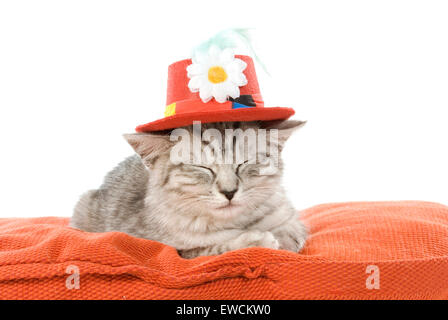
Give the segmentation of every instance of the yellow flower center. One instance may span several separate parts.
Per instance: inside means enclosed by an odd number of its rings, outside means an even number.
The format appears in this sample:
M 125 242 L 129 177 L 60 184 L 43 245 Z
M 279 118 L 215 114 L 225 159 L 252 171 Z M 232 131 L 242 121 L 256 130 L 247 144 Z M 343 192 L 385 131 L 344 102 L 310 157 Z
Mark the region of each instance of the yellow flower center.
M 210 68 L 208 72 L 208 77 L 209 81 L 215 84 L 223 82 L 228 78 L 227 74 L 224 69 L 220 66 L 214 66 Z

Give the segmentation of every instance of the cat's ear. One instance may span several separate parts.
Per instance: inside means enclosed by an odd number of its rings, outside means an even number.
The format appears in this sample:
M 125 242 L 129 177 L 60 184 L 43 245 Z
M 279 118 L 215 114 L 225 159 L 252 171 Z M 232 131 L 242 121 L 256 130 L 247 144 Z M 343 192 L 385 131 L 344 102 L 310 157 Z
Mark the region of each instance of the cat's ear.
M 293 133 L 305 125 L 307 121 L 289 120 L 277 120 L 273 121 L 267 121 L 262 123 L 261 126 L 263 129 L 270 130 L 274 129 L 278 130 L 278 140 L 280 148 L 282 149 L 285 143 Z
M 172 146 L 169 135 L 163 135 L 144 133 L 134 133 L 132 134 L 124 134 L 123 136 L 132 147 L 135 151 L 142 159 L 147 165 L 152 165 L 157 158 L 163 153 L 167 152 Z

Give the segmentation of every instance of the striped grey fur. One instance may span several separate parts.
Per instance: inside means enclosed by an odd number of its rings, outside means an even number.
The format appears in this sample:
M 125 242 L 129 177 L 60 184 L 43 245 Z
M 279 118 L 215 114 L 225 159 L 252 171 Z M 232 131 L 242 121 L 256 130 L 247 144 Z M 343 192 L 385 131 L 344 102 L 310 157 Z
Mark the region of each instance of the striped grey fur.
M 70 225 L 75 228 L 91 232 L 121 231 L 134 236 L 159 241 L 176 248 L 183 257 L 192 258 L 197 256 L 221 254 L 227 251 L 257 246 L 275 249 L 282 249 L 298 252 L 305 243 L 307 232 L 286 195 L 281 183 L 283 164 L 279 158 L 278 170 L 272 175 L 258 175 L 257 164 L 240 163 L 228 164 L 213 164 L 206 166 L 197 166 L 186 164 L 173 164 L 170 160 L 170 151 L 174 143 L 169 138 L 169 131 L 147 134 L 130 134 L 124 136 L 137 153 L 127 158 L 108 174 L 99 189 L 89 191 L 83 195 L 76 206 Z M 278 146 L 281 154 L 284 144 L 293 131 L 301 126 L 304 122 L 294 121 L 276 121 L 272 122 L 227 122 L 202 125 L 202 131 L 213 127 L 223 133 L 228 129 L 279 129 Z M 192 126 L 184 128 L 192 135 Z M 226 191 L 229 197 L 231 192 L 235 192 L 229 202 Z M 204 142 L 202 148 L 209 144 Z

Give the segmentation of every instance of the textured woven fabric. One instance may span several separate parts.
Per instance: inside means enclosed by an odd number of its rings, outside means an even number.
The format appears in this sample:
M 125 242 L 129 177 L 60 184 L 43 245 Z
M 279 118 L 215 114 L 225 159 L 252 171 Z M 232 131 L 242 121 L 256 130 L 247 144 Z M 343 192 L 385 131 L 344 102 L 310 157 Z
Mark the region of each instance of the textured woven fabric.
M 67 227 L 68 218 L 0 219 L 0 298 L 5 299 L 448 299 L 448 207 L 438 204 L 423 202 L 379 202 L 375 203 L 349 203 L 320 205 L 300 213 L 311 232 L 306 247 L 300 254 L 284 251 L 256 248 L 250 248 L 226 253 L 222 255 L 188 260 L 180 258 L 175 249 L 154 241 L 138 239 L 119 232 L 99 233 L 86 233 Z M 80 273 L 80 289 L 66 288 L 67 266 L 78 266 Z M 371 273 L 366 273 L 370 264 L 377 268 L 377 289 L 367 289 L 366 282 Z

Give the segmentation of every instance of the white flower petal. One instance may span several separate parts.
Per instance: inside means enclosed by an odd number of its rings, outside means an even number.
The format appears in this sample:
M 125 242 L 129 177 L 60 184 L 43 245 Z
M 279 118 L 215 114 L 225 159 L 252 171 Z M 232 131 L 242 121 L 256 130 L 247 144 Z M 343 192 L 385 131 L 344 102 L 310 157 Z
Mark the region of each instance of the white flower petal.
M 212 93 L 213 91 L 213 96 L 217 102 L 222 103 L 226 102 L 227 100 L 228 95 L 225 89 L 226 88 L 224 84 L 220 83 L 221 84 L 217 84 L 213 85 Z
M 205 83 L 200 89 L 200 91 L 199 95 L 202 101 L 205 103 L 209 102 L 213 97 L 212 93 L 213 87 L 213 85 L 209 83 Z
M 240 95 L 240 91 L 238 86 L 229 81 L 222 85 L 225 86 L 225 91 L 227 94 L 229 96 L 234 99 L 238 98 Z
M 222 51 L 219 56 L 219 60 L 220 64 L 225 65 L 232 62 L 234 59 L 234 53 L 232 49 L 228 48 Z
M 191 78 L 194 76 L 200 75 L 206 73 L 207 71 L 204 65 L 203 64 L 193 63 L 187 67 L 187 75 L 190 79 Z
M 204 76 L 195 76 L 191 78 L 188 84 L 189 89 L 193 92 L 198 92 L 203 85 L 206 81 L 204 78 Z
M 241 72 L 245 70 L 247 66 L 247 63 L 240 59 L 237 58 L 231 61 L 226 65 L 226 69 L 227 69 L 232 73 L 237 73 Z
M 248 82 L 246 76 L 242 73 L 231 73 L 230 76 L 230 80 L 236 85 L 240 87 L 241 86 L 245 86 Z
M 221 51 L 218 46 L 214 45 L 213 45 L 209 48 L 208 52 L 209 58 L 216 59 L 218 59 L 221 52 Z
M 203 52 L 199 51 L 197 52 L 195 52 L 194 56 L 192 58 L 192 62 L 195 64 L 202 64 L 208 61 L 209 57 L 208 53 Z

